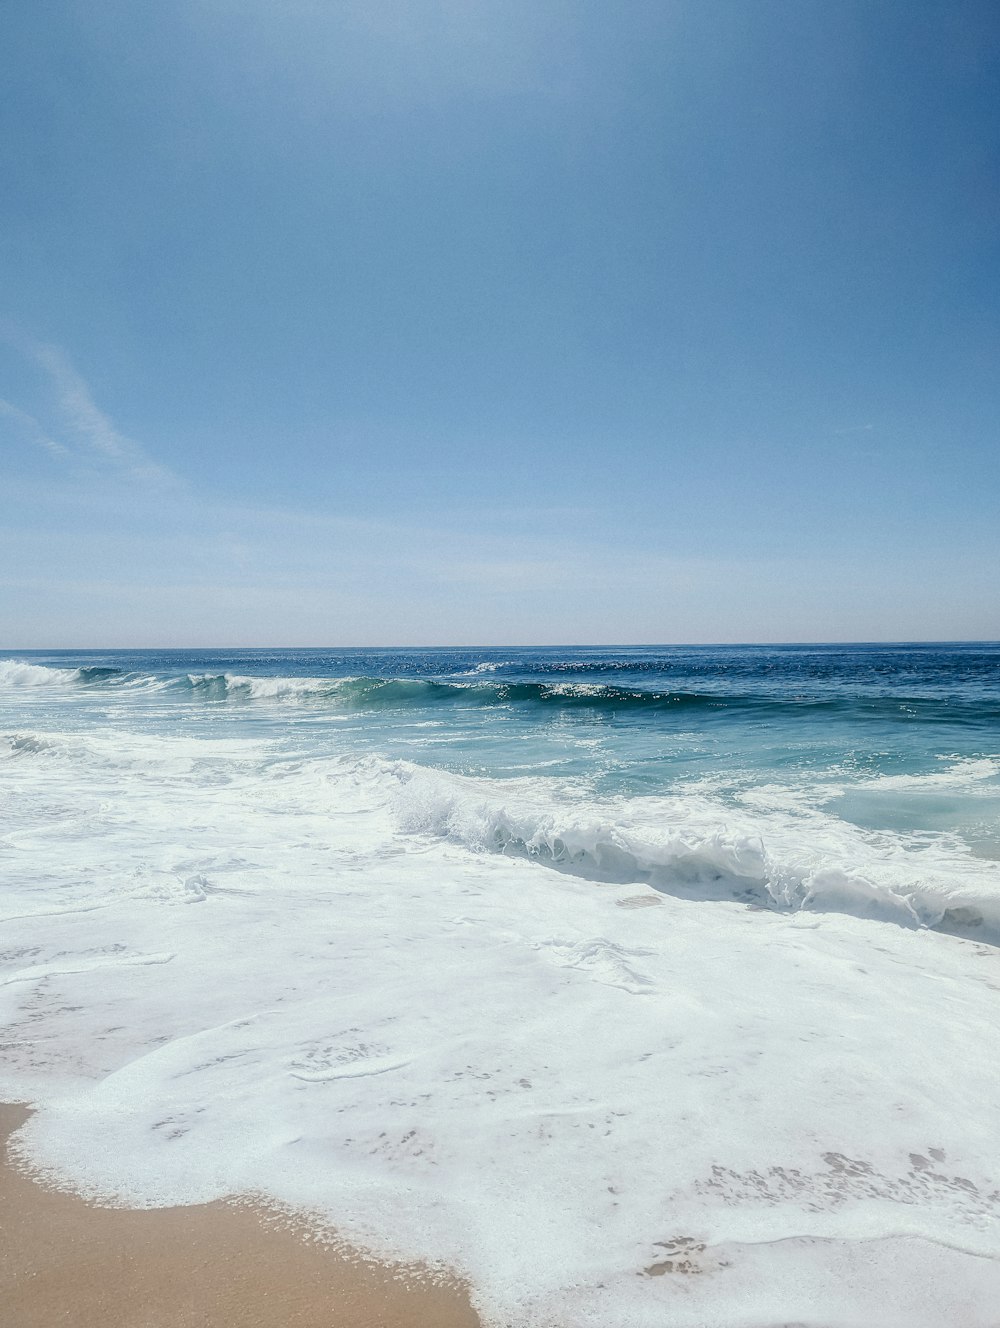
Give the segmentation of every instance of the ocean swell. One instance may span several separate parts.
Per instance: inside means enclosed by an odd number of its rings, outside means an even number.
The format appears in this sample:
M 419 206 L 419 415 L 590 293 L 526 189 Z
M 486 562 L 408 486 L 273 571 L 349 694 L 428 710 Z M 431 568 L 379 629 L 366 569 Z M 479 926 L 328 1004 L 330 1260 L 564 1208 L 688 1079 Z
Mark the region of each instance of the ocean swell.
M 227 671 L 155 675 L 102 666 L 59 668 L 10 658 L 0 661 L 0 688 L 98 689 L 108 687 L 139 694 L 147 692 L 210 703 L 259 702 L 321 706 L 355 711 L 415 708 L 497 708 L 576 709 L 612 714 L 637 714 L 746 715 L 762 719 L 770 715 L 835 718 L 839 716 L 912 724 L 916 722 L 981 723 L 1000 716 L 997 706 L 980 703 L 969 705 L 945 698 L 893 696 L 774 695 L 765 690 L 725 691 L 662 690 L 586 680 L 506 680 L 495 672 L 501 665 L 485 664 L 448 680 L 434 677 L 370 676 L 330 677 L 247 675 Z

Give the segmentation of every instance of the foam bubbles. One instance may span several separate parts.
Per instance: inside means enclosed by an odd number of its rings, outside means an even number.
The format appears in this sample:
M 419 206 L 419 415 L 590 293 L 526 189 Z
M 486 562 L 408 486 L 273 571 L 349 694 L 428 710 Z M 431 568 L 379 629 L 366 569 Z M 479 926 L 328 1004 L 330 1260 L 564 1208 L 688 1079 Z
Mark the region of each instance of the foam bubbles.
M 666 796 L 597 797 L 585 779 L 467 777 L 331 745 L 331 750 L 194 723 L 156 734 L 119 722 L 74 729 L 67 723 L 37 732 L 21 721 L 6 741 L 0 1012 L 5 1026 L 2 1092 L 40 1106 L 16 1145 L 26 1163 L 98 1197 L 141 1205 L 195 1202 L 255 1192 L 309 1212 L 375 1252 L 451 1265 L 470 1279 L 486 1323 L 621 1328 L 793 1322 L 987 1328 L 1000 1297 L 996 1147 L 989 1114 L 998 1057 L 996 947 L 926 929 L 930 924 L 988 936 L 998 872 L 948 840 L 861 831 L 804 796 L 783 803 L 777 791 L 727 801 L 706 785 Z
M 774 908 L 836 911 L 887 920 L 906 926 L 937 926 L 961 908 L 985 937 L 1000 938 L 1000 876 L 995 865 L 947 843 L 866 832 L 820 810 L 804 799 L 747 795 L 748 811 L 739 811 L 695 790 L 672 798 L 656 796 L 597 801 L 568 784 L 557 790 L 542 780 L 477 780 L 399 763 L 395 770 L 400 787 L 396 805 L 404 829 L 441 835 L 474 850 L 520 856 L 592 880 L 619 883 L 644 882 L 667 893 L 688 898 L 737 900 Z
M 71 685 L 80 680 L 80 670 L 75 668 L 69 669 L 53 668 L 14 659 L 0 660 L 0 687 L 62 687 Z

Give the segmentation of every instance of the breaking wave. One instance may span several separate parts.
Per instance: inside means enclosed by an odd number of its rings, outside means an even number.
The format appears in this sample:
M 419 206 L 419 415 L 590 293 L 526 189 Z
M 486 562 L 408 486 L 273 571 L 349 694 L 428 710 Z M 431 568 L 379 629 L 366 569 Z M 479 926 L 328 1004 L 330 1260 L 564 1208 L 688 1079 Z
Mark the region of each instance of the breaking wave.
M 835 912 L 1000 941 L 1000 869 L 947 841 L 917 841 L 902 835 L 866 832 L 818 809 L 748 814 L 699 794 L 584 800 L 569 787 L 562 795 L 536 780 L 498 782 L 447 774 L 399 762 L 395 767 L 397 812 L 403 829 L 446 838 L 470 850 L 527 858 L 562 872 L 605 883 L 645 883 L 657 891 L 689 899 L 737 901 L 773 910 Z
M 0 660 L 0 685 L 11 687 L 34 687 L 69 686 L 82 680 L 79 669 L 58 669 L 12 659 Z
M 114 667 L 90 666 L 71 668 L 57 668 L 14 659 L 0 660 L 0 686 L 15 687 L 70 687 L 76 685 L 93 685 L 121 679 L 124 675 L 122 670 Z
M 226 673 L 215 675 L 189 675 L 180 684 L 203 698 L 218 700 L 266 700 L 331 701 L 350 708 L 426 707 L 439 704 L 463 706 L 503 706 L 522 704 L 616 708 L 633 706 L 642 708 L 727 707 L 734 704 L 755 704 L 755 697 L 730 697 L 718 694 L 646 691 L 589 683 L 506 682 L 491 679 L 473 682 L 439 681 L 434 679 L 361 677 L 333 679 L 282 677 L 250 677 Z
M 815 696 L 776 697 L 765 693 L 737 693 L 632 688 L 605 682 L 577 681 L 507 681 L 495 675 L 496 664 L 483 665 L 453 681 L 419 677 L 347 677 L 249 676 L 229 672 L 154 676 L 100 666 L 58 668 L 15 660 L 0 660 L 0 687 L 114 687 L 136 692 L 172 693 L 211 702 L 269 701 L 332 706 L 352 710 L 443 706 L 464 707 L 508 707 L 516 705 L 623 712 L 694 711 L 702 713 L 744 711 L 762 715 L 777 713 L 858 714 L 878 719 L 928 722 L 961 720 L 965 709 L 957 703 L 928 698 Z M 969 718 L 977 722 L 1000 715 L 1000 708 L 978 705 L 969 709 Z

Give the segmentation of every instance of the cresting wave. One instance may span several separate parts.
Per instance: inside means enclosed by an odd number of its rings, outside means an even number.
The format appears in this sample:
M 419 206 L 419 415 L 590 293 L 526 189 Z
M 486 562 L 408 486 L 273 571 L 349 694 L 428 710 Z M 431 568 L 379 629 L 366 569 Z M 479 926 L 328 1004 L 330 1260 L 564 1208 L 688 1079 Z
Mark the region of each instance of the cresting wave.
M 14 660 L 0 660 L 0 687 L 35 688 L 109 687 L 125 691 L 165 693 L 211 702 L 271 701 L 332 706 L 352 710 L 442 706 L 469 707 L 508 707 L 512 705 L 599 710 L 609 712 L 699 712 L 707 716 L 720 711 L 759 714 L 858 714 L 876 719 L 931 722 L 942 717 L 953 723 L 962 718 L 963 706 L 925 697 L 877 696 L 856 698 L 800 695 L 785 697 L 762 694 L 628 688 L 607 683 L 507 681 L 489 675 L 492 669 L 470 671 L 467 682 L 418 677 L 341 677 L 247 676 L 228 672 L 158 676 L 130 673 L 111 667 L 56 668 Z M 977 705 L 970 715 L 976 722 L 1000 716 L 1000 707 Z
M 560 796 L 536 780 L 500 782 L 459 776 L 398 762 L 391 770 L 399 785 L 395 806 L 404 830 L 444 837 L 471 850 L 525 858 L 572 875 L 610 884 L 644 883 L 663 893 L 690 899 L 742 902 L 773 910 L 845 913 L 914 928 L 929 928 L 1000 943 L 1000 871 L 996 865 L 938 841 L 918 843 L 899 835 L 868 833 L 818 809 L 768 812 L 734 809 L 699 794 L 584 801 L 570 789 Z
M 446 840 L 470 853 L 521 859 L 585 880 L 617 885 L 644 884 L 661 893 L 690 900 L 738 902 L 778 912 L 839 913 L 916 928 L 935 929 L 1000 944 L 1000 867 L 947 836 L 921 837 L 863 830 L 816 805 L 788 795 L 776 805 L 765 790 L 751 786 L 734 805 L 697 788 L 665 795 L 595 797 L 584 781 L 538 777 L 499 779 L 458 774 L 402 760 L 346 753 L 291 763 L 266 756 L 267 747 L 201 740 L 193 744 L 155 738 L 19 732 L 0 735 L 0 757 L 49 765 L 46 783 L 60 779 L 59 766 L 75 781 L 90 767 L 98 778 L 126 777 L 136 770 L 188 777 L 209 761 L 223 780 L 229 770 L 245 771 L 252 752 L 253 781 L 263 796 L 272 788 L 315 816 L 335 815 L 344 797 L 372 809 L 387 808 L 405 841 L 413 836 Z M 989 783 L 996 774 L 996 761 L 956 762 L 949 769 L 922 777 L 931 791 L 947 780 L 966 788 L 971 779 Z
M 55 668 L 12 659 L 0 660 L 0 686 L 13 687 L 71 687 L 75 685 L 90 685 L 104 683 L 123 676 L 121 669 L 110 667 L 84 667 L 68 669 Z
M 209 700 L 266 700 L 327 701 L 352 709 L 443 706 L 506 706 L 514 704 L 596 707 L 610 709 L 640 707 L 644 709 L 725 708 L 741 705 L 769 705 L 767 699 L 681 692 L 657 692 L 588 683 L 556 683 L 487 681 L 453 682 L 424 678 L 393 678 L 363 677 L 332 679 L 246 677 L 232 674 L 192 675 L 174 684 Z

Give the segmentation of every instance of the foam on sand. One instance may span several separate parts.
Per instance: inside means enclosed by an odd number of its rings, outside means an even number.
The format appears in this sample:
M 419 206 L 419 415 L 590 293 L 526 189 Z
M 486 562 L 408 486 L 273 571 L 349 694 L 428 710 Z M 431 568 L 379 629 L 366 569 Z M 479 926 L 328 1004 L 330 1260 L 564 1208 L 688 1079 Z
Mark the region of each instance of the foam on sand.
M 1000 1192 L 994 1131 L 985 1123 L 1000 1052 L 996 1007 L 998 949 L 922 927 L 960 898 L 987 918 L 997 877 L 970 858 L 948 885 L 932 851 L 847 829 L 820 813 L 724 807 L 708 797 L 582 802 L 583 790 L 536 781 L 481 781 L 358 755 L 299 757 L 259 741 L 107 734 L 98 741 L 46 733 L 35 751 L 20 730 L 16 758 L 5 762 L 3 971 L 4 1093 L 40 1106 L 15 1143 L 25 1163 L 98 1197 L 139 1206 L 200 1203 L 248 1192 L 321 1215 L 353 1242 L 384 1256 L 446 1265 L 469 1279 L 486 1323 L 649 1328 L 786 1323 L 987 1328 L 1000 1301 Z M 617 907 L 647 893 L 657 908 Z
M 3 1259 L 0 1265 L 0 1292 L 5 1322 L 24 1328 L 47 1328 L 70 1317 L 76 1328 L 126 1328 L 137 1323 L 255 1324 L 258 1328 L 288 1328 L 288 1324 L 328 1322 L 332 1303 L 341 1321 L 377 1323 L 385 1328 L 476 1328 L 477 1321 L 462 1287 L 429 1270 L 380 1265 L 343 1246 L 328 1232 L 318 1233 L 277 1210 L 260 1211 L 247 1204 L 219 1204 L 141 1212 L 96 1207 L 68 1193 L 39 1186 L 0 1157 L 0 1207 L 5 1214 Z M 19 1108 L 0 1105 L 0 1142 L 30 1114 Z

